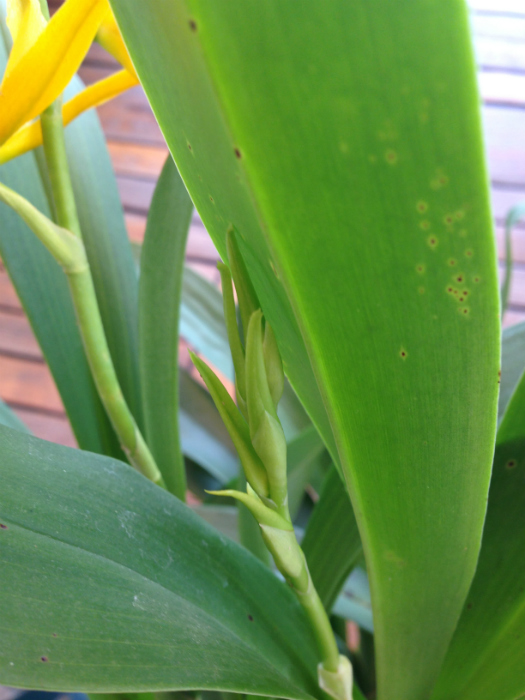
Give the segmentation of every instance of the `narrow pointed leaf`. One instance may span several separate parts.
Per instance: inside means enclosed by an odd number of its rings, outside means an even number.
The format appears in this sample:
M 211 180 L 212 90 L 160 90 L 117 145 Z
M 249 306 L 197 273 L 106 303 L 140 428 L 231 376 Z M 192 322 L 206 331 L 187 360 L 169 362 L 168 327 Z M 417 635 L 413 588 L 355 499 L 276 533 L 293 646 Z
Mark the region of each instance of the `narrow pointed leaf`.
M 321 3 L 191 0 L 111 0 L 128 49 L 194 202 L 222 254 L 226 230 L 232 223 L 264 313 L 274 329 L 288 376 L 345 476 L 363 539 L 373 596 L 379 696 L 384 700 L 422 700 L 430 696 L 474 574 L 484 518 L 495 436 L 499 361 L 499 299 L 475 71 L 466 6 L 462 1 L 401 3 L 384 0 L 331 0 Z M 312 376 L 321 386 L 322 403 Z M 332 439 L 324 406 L 331 418 Z
M 247 552 L 208 526 L 184 504 L 121 462 L 49 443 L 0 427 L 0 465 L 2 492 L 0 507 L 1 596 L 0 601 L 0 683 L 46 690 L 102 692 L 137 692 L 159 690 L 207 689 L 259 694 L 301 700 L 321 697 L 316 684 L 316 648 L 304 614 L 288 588 Z
M 172 159 L 168 156 L 156 188 L 150 209 L 141 258 L 140 297 L 140 357 L 146 431 L 146 438 L 169 490 L 181 499 L 185 500 L 186 480 L 179 436 L 179 373 L 178 368 L 179 316 L 185 248 L 193 207 Z

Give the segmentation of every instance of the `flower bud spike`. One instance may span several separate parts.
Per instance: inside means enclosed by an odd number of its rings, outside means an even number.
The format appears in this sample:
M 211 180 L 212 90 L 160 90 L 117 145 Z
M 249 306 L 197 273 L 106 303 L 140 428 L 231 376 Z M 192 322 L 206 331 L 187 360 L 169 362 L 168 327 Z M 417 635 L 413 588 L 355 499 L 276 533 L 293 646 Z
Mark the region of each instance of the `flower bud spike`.
M 260 308 L 260 304 L 256 293 L 251 281 L 244 261 L 240 252 L 233 227 L 230 227 L 227 232 L 226 239 L 228 259 L 237 294 L 242 323 L 243 328 L 244 340 L 246 338 L 249 320 L 253 312 Z
M 270 324 L 266 321 L 264 334 L 263 351 L 265 365 L 268 383 L 273 402 L 276 408 L 282 396 L 284 388 L 284 375 L 282 361 L 277 345 L 276 339 Z
M 199 358 L 195 354 L 190 352 L 191 359 L 199 372 L 207 387 L 226 427 L 239 456 L 246 478 L 256 493 L 263 497 L 268 497 L 269 491 L 268 478 L 263 465 L 251 443 L 248 425 L 225 388 L 212 370 Z
M 230 497 L 242 502 L 250 511 L 260 525 L 269 528 L 273 531 L 291 533 L 294 538 L 292 525 L 283 518 L 275 511 L 263 504 L 261 500 L 254 495 L 230 489 L 216 491 L 206 491 L 206 493 L 219 496 Z
M 250 433 L 253 447 L 264 465 L 269 480 L 270 492 L 271 497 L 284 517 L 288 517 L 287 496 L 287 480 L 286 441 L 271 394 L 267 378 L 263 352 L 262 321 L 262 312 L 259 310 L 252 314 L 248 327 L 246 347 L 246 373 L 247 399 Z
M 241 342 L 233 293 L 232 280 L 231 274 L 229 269 L 224 263 L 218 262 L 217 266 L 221 276 L 224 314 L 229 344 L 234 366 L 236 383 L 236 389 L 241 398 L 245 401 L 246 397 L 245 358 L 244 349 Z

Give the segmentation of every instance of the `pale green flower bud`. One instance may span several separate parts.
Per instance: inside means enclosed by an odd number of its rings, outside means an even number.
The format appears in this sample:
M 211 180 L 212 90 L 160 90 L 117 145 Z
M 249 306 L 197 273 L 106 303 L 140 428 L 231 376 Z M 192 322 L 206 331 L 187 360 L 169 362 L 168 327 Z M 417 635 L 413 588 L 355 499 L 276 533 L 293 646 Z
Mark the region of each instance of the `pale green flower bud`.
M 257 494 L 263 497 L 269 497 L 269 484 L 267 475 L 262 462 L 251 443 L 248 425 L 222 383 L 211 369 L 199 358 L 195 354 L 190 352 L 191 359 L 201 375 L 228 431 L 238 454 L 247 480 Z
M 275 408 L 277 406 L 282 396 L 284 388 L 284 374 L 281 356 L 278 349 L 274 333 L 269 323 L 266 321 L 264 334 L 263 351 L 265 365 L 269 388 Z

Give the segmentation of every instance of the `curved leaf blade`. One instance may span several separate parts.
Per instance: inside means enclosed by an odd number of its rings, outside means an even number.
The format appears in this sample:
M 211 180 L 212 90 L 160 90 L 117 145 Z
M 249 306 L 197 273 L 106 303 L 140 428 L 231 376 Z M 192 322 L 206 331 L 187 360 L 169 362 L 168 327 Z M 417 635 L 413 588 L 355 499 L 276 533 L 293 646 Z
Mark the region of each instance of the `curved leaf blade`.
M 226 228 L 232 223 L 239 232 L 242 251 L 266 315 L 274 328 L 290 379 L 334 456 L 340 459 L 359 523 L 372 587 L 380 698 L 414 700 L 427 697 L 436 679 L 474 573 L 484 518 L 494 443 L 499 362 L 499 310 L 496 269 L 475 74 L 464 2 L 393 3 L 383 0 L 313 4 L 244 2 L 216 3 L 206 0 L 154 0 L 146 6 L 135 0 L 111 0 L 143 85 L 195 204 L 221 252 Z M 298 323 L 329 415 L 337 450 L 312 387 L 312 374 L 297 336 Z M 272 275 L 272 264 L 290 302 Z
M 101 692 L 138 692 L 152 690 L 209 689 L 260 694 L 302 700 L 318 697 L 315 643 L 306 620 L 292 593 L 251 555 L 208 526 L 184 504 L 119 461 L 48 443 L 1 427 L 0 440 L 2 494 L 0 504 L 1 597 L 0 602 L 0 683 L 49 690 Z
M 167 488 L 181 500 L 185 500 L 186 478 L 179 436 L 179 372 L 178 368 L 179 314 L 186 242 L 192 215 L 193 206 L 172 159 L 168 156 L 157 184 L 150 209 L 142 252 L 139 298 L 140 367 L 142 379 L 146 438 L 165 481 Z
M 525 635 L 525 556 L 525 377 L 523 374 L 507 405 L 498 431 L 485 527 L 476 574 L 433 695 L 433 700 L 447 700 L 451 697 L 458 700 L 516 700 L 525 694 Z M 507 331 L 503 348 L 502 387 L 514 388 L 516 370 L 524 367 L 523 342 L 523 323 Z

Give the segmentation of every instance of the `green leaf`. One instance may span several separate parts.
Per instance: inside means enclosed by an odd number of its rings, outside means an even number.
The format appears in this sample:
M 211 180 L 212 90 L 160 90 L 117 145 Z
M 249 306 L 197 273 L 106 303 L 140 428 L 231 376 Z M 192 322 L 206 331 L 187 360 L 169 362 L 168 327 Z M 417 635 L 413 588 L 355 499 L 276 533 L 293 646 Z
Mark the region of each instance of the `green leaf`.
M 2 484 L 0 546 L 2 560 L 0 610 L 0 682 L 9 685 L 54 690 L 100 692 L 132 692 L 199 688 L 243 692 L 302 700 L 321 696 L 316 683 L 316 650 L 308 623 L 292 592 L 247 552 L 208 526 L 184 504 L 119 461 L 47 443 L 0 427 L 0 471 Z
M 315 427 L 310 425 L 287 444 L 288 493 L 290 514 L 293 520 L 298 511 L 304 496 L 306 487 L 316 470 L 321 470 L 329 460 L 325 447 Z
M 122 207 L 115 177 L 101 126 L 95 110 L 90 110 L 72 122 L 65 130 L 67 153 L 84 244 L 86 249 L 105 332 L 119 382 L 130 409 L 140 427 L 142 427 L 142 410 L 138 362 L 138 279 L 131 246 L 126 230 Z M 75 78 L 66 92 L 70 96 L 83 88 L 82 80 Z
M 0 254 L 50 369 L 72 426 L 76 439 L 82 448 L 95 452 L 111 451 L 114 441 L 113 433 L 96 393 L 87 363 L 78 329 L 66 279 L 61 269 L 41 243 L 16 214 L 4 205 L 0 205 L 2 224 L 0 228 Z M 49 215 L 47 199 L 34 155 L 30 153 L 0 167 L 0 180 L 26 198 L 45 214 Z M 7 29 L 4 23 L 6 2 L 0 1 L 0 65 L 4 67 L 7 57 Z
M 525 654 L 525 556 L 525 377 L 523 374 L 509 402 L 498 431 L 485 527 L 476 574 L 435 690 L 432 700 L 480 700 L 515 700 L 525 695 L 525 667 L 523 661 Z M 516 343 L 514 350 L 523 344 L 523 330 L 516 327 L 518 332 L 510 336 Z M 506 382 L 505 371 L 509 365 L 503 364 L 502 386 Z M 521 368 L 525 362 L 521 354 Z
M 30 433 L 29 429 L 27 427 L 10 408 L 8 405 L 6 405 L 0 398 L 0 424 L 15 430 L 18 430 L 25 433 Z
M 508 213 L 505 224 L 505 268 L 504 277 L 501 289 L 501 305 L 503 314 L 507 308 L 511 282 L 513 262 L 512 247 L 512 231 L 514 227 L 521 219 L 525 217 L 525 201 L 513 207 Z
M 182 299 L 180 313 L 180 335 L 200 354 L 204 355 L 208 361 L 218 369 L 224 376 L 233 381 L 234 377 L 233 365 L 228 340 L 223 310 L 223 304 L 222 297 L 218 289 L 204 278 L 190 268 L 186 267 L 183 276 Z
M 287 375 L 346 478 L 364 544 L 373 597 L 379 696 L 384 700 L 422 700 L 430 695 L 475 570 L 485 512 L 495 436 L 499 359 L 499 297 L 475 74 L 466 5 L 460 0 L 401 3 L 388 0 L 328 0 L 322 3 L 191 0 L 111 0 L 142 83 L 193 200 L 221 255 L 228 226 L 233 225 L 264 313 L 275 331 Z
M 179 373 L 179 389 L 180 395 L 179 422 L 181 445 L 183 453 L 201 466 L 212 475 L 223 485 L 237 477 L 239 469 L 238 459 L 234 446 L 209 393 L 186 372 L 182 369 Z
M 185 501 L 186 483 L 185 469 L 180 445 L 178 417 L 179 395 L 178 348 L 179 340 L 179 313 L 185 248 L 193 207 L 172 159 L 168 156 L 156 187 L 149 213 L 141 260 L 140 293 L 140 362 L 143 391 L 146 438 L 169 490 L 181 499 Z
M 325 608 L 330 611 L 351 571 L 362 555 L 362 545 L 353 511 L 349 505 L 349 497 L 338 473 L 335 467 L 332 467 L 325 479 L 319 500 L 314 509 L 308 524 L 302 544 L 313 581 Z
M 502 339 L 502 363 L 500 391 L 498 409 L 498 423 L 501 423 L 509 402 L 520 380 L 525 368 L 525 323 L 520 323 L 503 330 Z
M 373 620 L 372 615 L 370 590 L 366 573 L 363 569 L 356 567 L 352 572 L 345 584 L 341 593 L 337 599 L 332 610 L 333 614 L 340 616 L 348 620 L 354 621 L 359 627 L 373 634 Z

